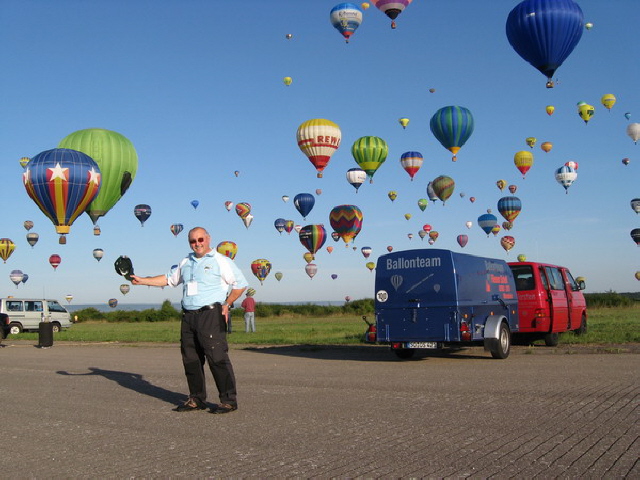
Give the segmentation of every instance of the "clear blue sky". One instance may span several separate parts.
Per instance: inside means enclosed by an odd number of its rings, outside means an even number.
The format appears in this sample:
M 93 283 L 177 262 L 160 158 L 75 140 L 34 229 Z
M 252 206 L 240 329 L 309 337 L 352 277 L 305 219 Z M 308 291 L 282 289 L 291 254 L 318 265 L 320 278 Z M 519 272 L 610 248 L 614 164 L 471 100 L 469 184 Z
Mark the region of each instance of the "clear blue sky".
M 640 12 L 636 0 L 580 0 L 586 20 L 594 24 L 558 72 L 556 89 L 545 89 L 545 78 L 513 51 L 505 36 L 505 20 L 517 1 L 415 0 L 400 16 L 393 31 L 388 18 L 372 6 L 348 45 L 329 22 L 329 11 L 338 1 L 250 0 L 233 3 L 194 0 L 1 1 L 0 42 L 2 50 L 0 155 L 5 165 L 0 194 L 4 208 L 0 236 L 11 238 L 18 247 L 0 271 L 2 294 L 60 298 L 72 293 L 74 304 L 105 303 L 111 296 L 125 303 L 155 303 L 180 299 L 180 289 L 133 287 L 126 297 L 118 291 L 123 279 L 114 273 L 113 262 L 121 253 L 132 257 L 137 274 L 163 274 L 189 251 L 186 230 L 198 224 L 210 230 L 214 244 L 227 239 L 239 244 L 236 261 L 257 291 L 257 301 L 316 301 L 374 297 L 374 274 L 367 269 L 360 247 L 371 246 L 373 262 L 391 245 L 394 249 L 443 248 L 510 260 L 523 252 L 529 259 L 568 266 L 576 276 L 586 276 L 587 291 L 637 291 L 640 253 L 629 234 L 640 222 L 629 201 L 640 196 L 640 147 L 627 138 L 625 112 L 640 122 L 640 64 L 635 53 Z M 139 156 L 139 170 L 130 190 L 99 223 L 103 234 L 94 237 L 89 216 L 81 215 L 72 226 L 67 245 L 59 245 L 53 226 L 25 193 L 19 159 L 54 147 L 70 132 L 91 127 L 115 130 L 133 141 Z M 356 204 L 364 214 L 363 228 L 355 243 L 357 251 L 329 239 L 316 259 L 318 273 L 311 281 L 305 273 L 304 249 L 295 234 L 279 234 L 272 224 L 278 216 L 300 224 L 323 223 L 330 233 L 329 211 L 339 204 Z M 295 142 L 297 126 L 312 118 L 328 118 L 341 126 L 342 143 L 320 179 Z M 523 208 L 511 232 L 517 246 L 507 254 L 499 244 L 503 233 L 488 239 L 475 220 L 489 208 L 497 213 L 498 179 L 517 185 Z M 455 162 L 429 131 L 429 120 L 438 107 L 461 104 L 473 112 L 476 128 Z M 358 193 L 345 179 L 345 171 L 357 165 L 349 152 L 354 140 L 367 134 L 385 138 L 391 151 L 371 184 L 364 183 Z M 443 173 L 454 178 L 457 188 L 449 201 L 432 203 L 421 213 L 416 202 L 426 196 L 426 183 Z M 535 163 L 524 180 L 512 162 L 515 151 L 526 150 L 525 137 L 536 136 Z M 570 159 L 579 162 L 578 178 L 567 194 L 554 178 L 554 171 Z M 412 182 L 400 165 L 399 156 L 410 149 L 422 152 L 426 161 Z M 322 189 L 306 222 L 294 208 L 293 196 Z M 234 211 L 226 212 L 224 201 L 251 203 L 255 219 L 248 230 Z M 268 258 L 274 267 L 262 287 L 249 270 L 252 259 Z M 416 235 L 426 222 L 441 234 L 433 248 Z M 23 221 L 33 220 L 41 241 L 33 248 L 26 243 Z M 597 107 L 588 126 L 577 115 L 576 104 L 581 100 Z M 150 204 L 154 213 L 142 228 L 132 210 L 140 203 Z M 29 281 L 17 289 L 8 278 L 14 268 L 29 274 Z M 618 99 L 610 113 L 600 103 L 601 95 L 612 92 Z M 56 272 L 47 261 L 52 252 L 63 256 Z M 185 231 L 176 238 L 169 230 L 171 223 L 184 223 Z M 468 234 L 469 244 L 462 250 L 455 241 L 458 234 Z M 92 258 L 93 248 L 105 249 L 101 263 Z M 546 140 L 555 145 L 547 154 L 538 146 Z M 400 117 L 411 118 L 406 131 L 397 123 Z M 553 117 L 544 112 L 549 103 L 557 107 Z M 390 189 L 399 192 L 394 203 L 386 196 Z M 285 75 L 294 78 L 291 87 L 282 85 Z M 200 201 L 197 211 L 189 204 L 194 198 Z

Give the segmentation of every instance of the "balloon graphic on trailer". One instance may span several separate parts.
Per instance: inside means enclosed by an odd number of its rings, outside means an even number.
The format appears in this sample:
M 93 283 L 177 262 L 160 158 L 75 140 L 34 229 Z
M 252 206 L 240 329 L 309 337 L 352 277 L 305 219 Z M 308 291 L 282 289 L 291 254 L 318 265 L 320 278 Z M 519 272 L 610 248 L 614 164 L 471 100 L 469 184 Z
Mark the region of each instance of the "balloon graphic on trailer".
M 298 146 L 317 170 L 317 177 L 322 178 L 323 171 L 326 167 L 335 151 L 339 148 L 341 140 L 341 132 L 339 126 L 330 120 L 322 119 L 312 119 L 301 124 L 298 128 L 296 135 Z
M 152 211 L 150 206 L 146 204 L 140 204 L 135 206 L 134 210 L 134 214 L 140 222 L 142 227 L 146 221 L 151 215 Z
M 583 12 L 577 3 L 572 0 L 524 0 L 514 7 L 509 14 L 506 23 L 506 34 L 509 42 L 517 54 L 547 77 L 547 88 L 553 88 L 554 84 L 552 78 L 556 71 L 568 57 L 580 41 L 583 32 L 584 20 Z
M 23 174 L 23 183 L 28 195 L 45 215 L 52 221 L 60 238 L 60 243 L 64 243 L 64 235 L 69 234 L 71 226 L 78 216 L 84 212 L 98 195 L 101 188 L 102 181 L 101 170 L 97 163 L 89 156 L 81 152 L 65 148 L 58 148 L 41 152 L 32 158 Z
M 350 39 L 362 22 L 363 16 L 360 7 L 352 3 L 340 3 L 332 8 L 330 12 L 330 22 L 340 33 L 345 39 L 348 44 Z
M 332 209 L 329 216 L 330 220 L 330 224 L 333 229 L 346 244 L 353 242 L 361 230 L 363 221 L 363 215 L 361 210 L 355 205 L 339 205 Z
M 351 153 L 359 167 L 365 171 L 370 180 L 370 183 L 373 183 L 373 177 L 382 164 L 385 162 L 388 155 L 388 146 L 385 140 L 379 137 L 373 136 L 364 136 L 356 140 L 352 146 Z
M 472 113 L 467 108 L 459 106 L 446 106 L 438 110 L 432 117 L 430 121 L 430 130 L 443 147 L 453 153 L 452 161 L 457 161 L 457 154 L 461 148 L 471 136 L 474 130 L 474 119 Z
M 94 224 L 112 208 L 128 190 L 136 175 L 138 164 L 138 157 L 135 149 L 131 141 L 119 133 L 104 129 L 92 128 L 73 132 L 59 142 L 58 147 L 76 150 L 90 156 L 97 164 L 101 173 L 101 184 L 99 193 L 86 208 L 87 212 Z
M 255 259 L 251 264 L 251 270 L 254 275 L 261 282 L 261 286 L 268 275 L 272 267 L 271 263 L 265 259 Z

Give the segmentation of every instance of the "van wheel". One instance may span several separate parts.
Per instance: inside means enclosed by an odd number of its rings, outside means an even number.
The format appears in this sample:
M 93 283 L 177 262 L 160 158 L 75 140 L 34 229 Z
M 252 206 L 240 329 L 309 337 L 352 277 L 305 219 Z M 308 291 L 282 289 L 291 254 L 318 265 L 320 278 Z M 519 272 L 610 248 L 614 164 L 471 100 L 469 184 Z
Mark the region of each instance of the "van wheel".
M 10 326 L 9 333 L 14 335 L 19 334 L 23 331 L 21 324 L 13 322 L 9 324 L 11 325 Z
M 399 349 L 393 349 L 393 351 L 398 358 L 404 360 L 412 358 L 415 352 L 415 349 L 403 348 Z
M 554 347 L 558 345 L 559 343 L 559 336 L 558 332 L 553 332 L 555 333 L 549 333 L 544 335 L 544 341 L 546 346 L 550 347 Z
M 508 327 L 503 321 L 500 327 L 498 339 L 494 342 L 490 350 L 492 357 L 498 359 L 504 359 L 508 357 L 510 352 L 511 338 L 510 332 Z
M 579 328 L 574 330 L 575 335 L 583 335 L 587 333 L 587 319 L 585 314 L 582 315 L 581 323 Z
M 53 333 L 57 333 L 61 331 L 61 325 L 57 322 L 52 322 L 52 329 Z

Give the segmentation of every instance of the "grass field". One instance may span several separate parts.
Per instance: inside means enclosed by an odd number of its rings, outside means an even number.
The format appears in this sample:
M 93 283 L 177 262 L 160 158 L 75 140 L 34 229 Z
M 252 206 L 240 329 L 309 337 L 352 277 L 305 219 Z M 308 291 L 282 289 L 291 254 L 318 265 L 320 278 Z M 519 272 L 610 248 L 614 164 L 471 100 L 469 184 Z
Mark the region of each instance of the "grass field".
M 233 333 L 227 337 L 230 344 L 278 345 L 293 344 L 362 344 L 367 326 L 360 315 L 345 316 L 304 317 L 296 316 L 256 318 L 257 333 L 244 333 L 244 322 L 241 316 L 233 316 Z M 65 331 L 55 334 L 55 341 L 96 342 L 147 342 L 178 343 L 180 334 L 178 321 L 154 322 L 122 322 L 88 321 L 76 325 Z M 588 311 L 588 334 L 579 337 L 571 333 L 561 334 L 560 344 L 611 344 L 640 343 L 640 304 L 629 307 L 593 308 Z M 31 339 L 37 341 L 39 333 L 22 333 L 18 335 L 11 335 L 9 339 Z M 372 321 L 374 316 L 370 315 L 368 319 Z

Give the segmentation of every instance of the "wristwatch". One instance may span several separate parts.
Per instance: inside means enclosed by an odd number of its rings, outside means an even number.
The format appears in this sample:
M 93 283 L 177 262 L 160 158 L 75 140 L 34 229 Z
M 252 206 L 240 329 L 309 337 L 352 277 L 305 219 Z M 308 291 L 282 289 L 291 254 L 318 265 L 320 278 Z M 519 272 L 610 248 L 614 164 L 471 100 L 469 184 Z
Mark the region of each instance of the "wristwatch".
M 221 306 L 228 306 L 228 304 L 225 300 L 225 302 L 221 303 Z

